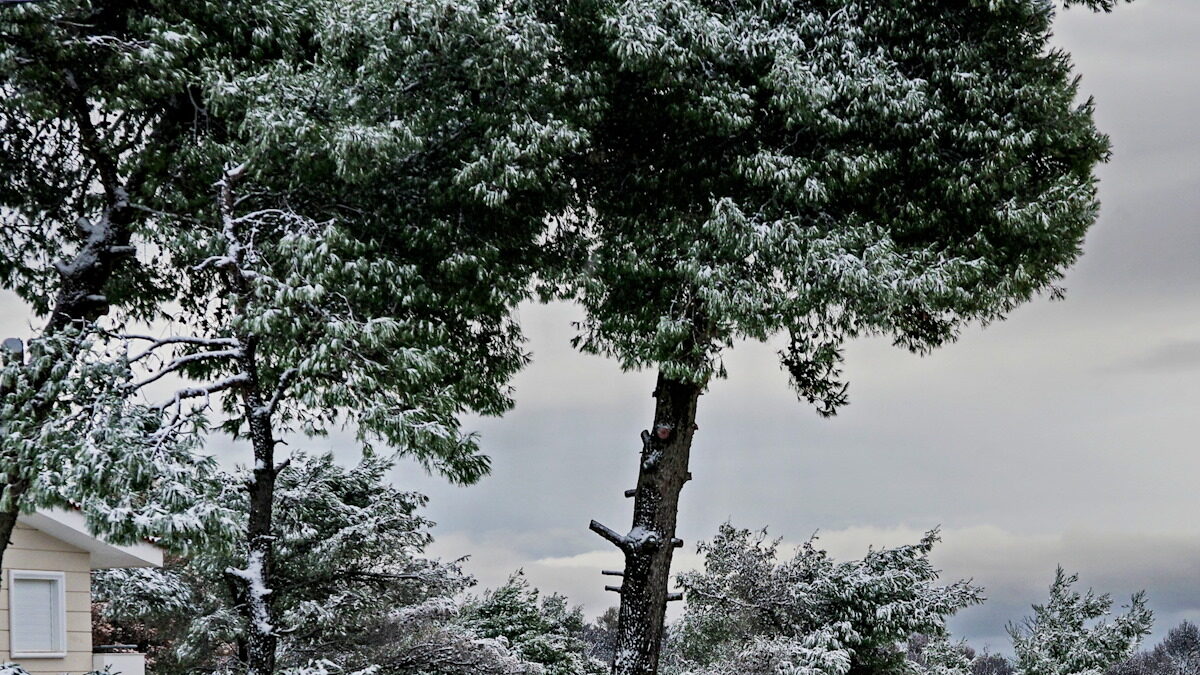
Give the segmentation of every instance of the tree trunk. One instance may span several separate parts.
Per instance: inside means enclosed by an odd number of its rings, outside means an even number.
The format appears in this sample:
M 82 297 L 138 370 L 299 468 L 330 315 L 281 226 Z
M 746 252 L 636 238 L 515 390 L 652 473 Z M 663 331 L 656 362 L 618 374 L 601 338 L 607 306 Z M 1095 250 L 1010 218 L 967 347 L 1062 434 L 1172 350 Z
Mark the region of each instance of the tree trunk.
M 278 470 L 274 462 L 275 441 L 270 420 L 271 412 L 263 400 L 255 357 L 255 338 L 245 338 L 243 342 L 244 348 L 243 367 L 249 381 L 242 389 L 242 399 L 254 452 L 253 478 L 249 485 L 248 551 L 246 569 L 239 574 L 246 586 L 244 612 L 248 624 L 247 643 L 247 675 L 270 675 L 275 669 L 277 638 L 273 597 L 271 591 L 274 552 L 272 526 L 275 481 Z
M 683 544 L 675 536 L 679 495 L 683 486 L 690 478 L 688 463 L 695 426 L 697 402 L 704 385 L 669 379 L 660 372 L 654 394 L 657 399 L 653 429 L 642 433 L 643 444 L 638 482 L 634 497 L 633 527 L 629 534 L 622 536 L 593 521 L 591 529 L 621 548 L 626 557 L 622 586 L 618 589 L 621 597 L 613 671 L 614 675 L 646 675 L 657 673 L 664 626 L 666 603 L 678 597 L 667 594 L 673 550 Z
M 10 476 L 6 478 L 4 489 L 8 492 L 8 508 L 0 510 L 0 564 L 2 564 L 4 553 L 11 542 L 11 538 L 20 512 L 20 499 L 28 484 L 21 479 Z

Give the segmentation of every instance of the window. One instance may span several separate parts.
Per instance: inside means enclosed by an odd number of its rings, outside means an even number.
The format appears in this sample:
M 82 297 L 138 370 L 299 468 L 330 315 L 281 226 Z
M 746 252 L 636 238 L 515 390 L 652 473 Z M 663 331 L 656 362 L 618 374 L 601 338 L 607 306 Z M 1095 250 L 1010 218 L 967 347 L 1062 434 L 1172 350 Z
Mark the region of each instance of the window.
M 12 658 L 53 658 L 66 656 L 66 642 L 65 573 L 59 572 L 12 570 L 10 574 L 10 595 L 9 600 L 10 646 Z

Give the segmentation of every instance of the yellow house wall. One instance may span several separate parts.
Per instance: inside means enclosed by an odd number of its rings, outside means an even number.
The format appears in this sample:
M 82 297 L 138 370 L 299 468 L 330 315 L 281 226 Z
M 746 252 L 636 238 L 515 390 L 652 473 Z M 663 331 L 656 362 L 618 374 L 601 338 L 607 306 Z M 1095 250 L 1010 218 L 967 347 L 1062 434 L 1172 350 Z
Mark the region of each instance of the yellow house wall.
M 63 658 L 22 658 L 19 663 L 30 673 L 44 673 L 57 675 L 63 673 L 79 674 L 92 670 L 92 658 L 90 600 L 90 554 L 18 522 L 3 560 L 3 578 L 0 584 L 0 662 L 10 661 L 9 618 L 9 569 L 65 572 L 67 647 L 67 656 Z

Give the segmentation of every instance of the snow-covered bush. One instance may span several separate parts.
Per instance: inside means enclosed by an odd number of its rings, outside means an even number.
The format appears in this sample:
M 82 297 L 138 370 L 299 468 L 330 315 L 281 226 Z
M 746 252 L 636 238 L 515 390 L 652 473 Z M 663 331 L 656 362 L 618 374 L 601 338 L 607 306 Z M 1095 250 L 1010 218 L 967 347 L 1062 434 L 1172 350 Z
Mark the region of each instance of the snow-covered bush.
M 585 625 L 580 607 L 570 608 L 565 597 L 553 594 L 539 601 L 537 589 L 531 587 L 520 571 L 509 578 L 506 584 L 467 604 L 463 613 L 462 624 L 482 638 L 503 640 L 524 659 L 544 666 L 547 675 L 581 675 L 607 672 L 604 664 L 588 656 L 588 646 L 584 640 Z
M 687 602 L 684 617 L 671 633 L 667 672 L 717 675 L 758 673 L 788 675 L 828 675 L 910 673 L 905 648 L 909 636 L 915 633 L 940 638 L 946 634 L 945 619 L 959 610 L 981 602 L 980 589 L 962 581 L 943 586 L 936 585 L 938 574 L 927 557 L 938 539 L 937 531 L 928 533 L 918 544 L 886 549 L 872 549 L 863 559 L 836 563 L 810 539 L 790 558 L 780 560 L 779 541 L 767 541 L 765 531 L 753 532 L 725 524 L 712 542 L 700 546 L 705 558 L 704 570 L 679 575 Z M 953 649 L 938 647 L 938 655 L 948 657 Z
M 447 598 L 432 598 L 424 602 L 393 612 L 378 623 L 364 640 L 362 658 L 383 672 L 401 675 L 547 675 L 544 665 L 528 661 L 503 637 L 483 637 L 462 623 L 459 605 Z

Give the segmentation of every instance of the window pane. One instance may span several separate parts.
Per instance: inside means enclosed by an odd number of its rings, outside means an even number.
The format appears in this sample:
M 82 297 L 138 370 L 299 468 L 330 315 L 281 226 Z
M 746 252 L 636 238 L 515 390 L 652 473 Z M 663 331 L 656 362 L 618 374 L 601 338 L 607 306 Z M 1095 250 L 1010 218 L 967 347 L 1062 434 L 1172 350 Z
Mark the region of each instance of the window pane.
M 11 599 L 12 605 L 10 613 L 13 651 L 26 652 L 55 652 L 61 650 L 61 646 L 57 644 L 58 632 L 59 596 L 56 581 L 47 579 L 18 579 L 13 580 Z

